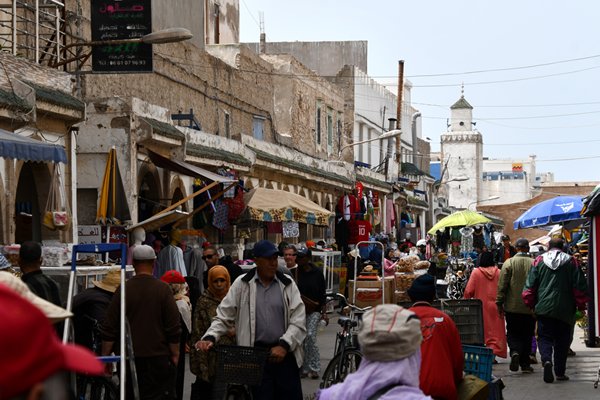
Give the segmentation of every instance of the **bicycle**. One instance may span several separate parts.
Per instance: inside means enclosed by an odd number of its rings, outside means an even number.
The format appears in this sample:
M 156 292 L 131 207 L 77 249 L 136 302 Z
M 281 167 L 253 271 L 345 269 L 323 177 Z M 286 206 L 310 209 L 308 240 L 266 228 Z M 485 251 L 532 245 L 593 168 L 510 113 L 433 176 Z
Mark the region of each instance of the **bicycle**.
M 335 354 L 328 364 L 324 372 L 320 387 L 322 389 L 343 381 L 348 374 L 355 372 L 358 368 L 362 359 L 362 356 L 354 329 L 358 326 L 358 322 L 363 313 L 373 307 L 361 308 L 348 303 L 343 295 L 337 293 L 332 300 L 339 299 L 342 311 L 351 316 L 338 318 L 338 323 L 341 327 L 341 331 L 336 333 Z
M 218 345 L 213 348 L 217 353 L 217 364 L 214 389 L 213 390 L 212 398 L 220 400 L 253 400 L 251 387 L 259 385 L 262 381 L 263 372 L 265 364 L 270 353 L 269 349 L 257 347 L 232 346 Z

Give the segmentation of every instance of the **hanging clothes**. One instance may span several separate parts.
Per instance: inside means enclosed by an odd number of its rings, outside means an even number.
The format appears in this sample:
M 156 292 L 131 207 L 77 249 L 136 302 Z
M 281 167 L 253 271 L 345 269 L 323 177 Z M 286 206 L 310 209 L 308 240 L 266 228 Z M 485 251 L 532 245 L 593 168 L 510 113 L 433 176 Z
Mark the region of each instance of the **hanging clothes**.
M 154 276 L 158 278 L 162 277 L 164 273 L 170 270 L 175 270 L 181 273 L 184 277 L 187 276 L 187 272 L 184 261 L 182 249 L 172 244 L 165 247 L 159 252 L 154 270 Z
M 461 253 L 465 254 L 471 252 L 473 248 L 473 228 L 469 227 L 464 227 L 459 230 L 461 234 Z
M 226 230 L 229 226 L 228 214 L 229 210 L 228 206 L 224 202 L 219 199 L 214 203 L 215 209 L 213 216 L 213 220 L 212 224 L 218 229 L 222 231 Z
M 481 227 L 475 227 L 473 233 L 473 248 L 477 248 L 481 249 L 485 243 L 484 241 L 483 228 L 483 227 L 479 226 Z

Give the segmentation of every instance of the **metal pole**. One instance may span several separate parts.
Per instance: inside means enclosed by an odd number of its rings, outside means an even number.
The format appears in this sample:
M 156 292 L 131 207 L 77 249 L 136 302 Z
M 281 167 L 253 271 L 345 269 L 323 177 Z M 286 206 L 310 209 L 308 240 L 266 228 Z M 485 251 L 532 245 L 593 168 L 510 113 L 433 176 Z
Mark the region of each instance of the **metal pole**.
M 126 374 L 126 352 L 125 337 L 126 333 L 125 328 L 125 304 L 126 298 L 125 293 L 125 289 L 127 250 L 126 244 L 122 243 L 121 246 L 121 291 L 120 295 L 121 299 L 120 306 L 120 372 L 119 383 L 120 395 L 120 399 L 125 400 Z
M 587 335 L 586 347 L 596 347 L 596 303 L 598 295 L 598 289 L 595 284 L 596 280 L 596 270 L 595 253 L 596 234 L 597 224 L 600 217 L 592 216 L 589 230 L 588 241 L 588 265 L 587 269 L 588 291 L 592 294 L 588 303 L 587 313 L 588 318 Z
M 36 0 L 35 3 L 35 64 L 39 63 L 39 36 L 40 32 L 39 25 L 39 0 Z
M 396 119 L 397 119 L 396 123 L 397 129 L 401 129 L 402 115 L 403 90 L 404 60 L 399 60 L 398 71 L 398 83 L 397 106 L 397 115 Z M 401 137 L 398 137 L 396 141 L 396 151 L 397 157 L 400 157 L 401 145 Z M 398 158 L 398 161 L 401 162 L 401 158 Z
M 12 28 L 13 26 L 12 33 L 12 50 L 13 56 L 17 56 L 17 4 L 16 6 L 17 0 L 13 0 L 12 3 Z

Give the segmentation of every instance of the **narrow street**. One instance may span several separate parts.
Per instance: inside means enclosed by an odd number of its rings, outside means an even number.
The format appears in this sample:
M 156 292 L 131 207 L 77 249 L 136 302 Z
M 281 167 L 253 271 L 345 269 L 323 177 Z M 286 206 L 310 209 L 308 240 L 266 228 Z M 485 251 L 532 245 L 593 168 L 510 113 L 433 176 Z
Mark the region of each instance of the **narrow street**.
M 512 373 L 508 368 L 509 361 L 500 359 L 498 364 L 494 366 L 493 371 L 494 375 L 501 378 L 506 386 L 503 392 L 504 400 L 529 400 L 533 399 L 556 400 L 585 400 L 600 397 L 600 389 L 594 389 L 593 384 L 596 378 L 596 374 L 600 365 L 600 349 L 587 348 L 581 339 L 575 339 L 572 347 L 577 355 L 568 359 L 567 372 L 571 381 L 549 384 L 543 383 L 540 363 L 534 366 L 535 372 L 531 374 Z M 317 336 L 321 354 L 322 373 L 334 354 L 335 335 L 339 328 L 336 322 L 337 318 L 332 317 L 328 326 Z M 313 399 L 319 388 L 320 380 L 302 379 L 304 399 Z M 191 382 L 195 379 L 187 367 L 185 386 L 184 399 L 189 398 Z M 582 330 L 576 329 L 576 338 L 581 338 L 583 334 Z

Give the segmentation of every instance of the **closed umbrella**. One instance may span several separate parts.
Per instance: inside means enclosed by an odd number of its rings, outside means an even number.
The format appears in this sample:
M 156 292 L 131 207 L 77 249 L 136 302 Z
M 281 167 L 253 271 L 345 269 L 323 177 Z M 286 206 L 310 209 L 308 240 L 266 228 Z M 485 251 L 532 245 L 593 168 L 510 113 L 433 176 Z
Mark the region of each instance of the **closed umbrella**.
M 582 196 L 559 196 L 543 201 L 535 205 L 526 211 L 514 221 L 513 226 L 515 230 L 524 228 L 539 227 L 580 219 L 583 205 L 582 200 Z
M 462 211 L 456 212 L 442 219 L 435 224 L 428 232 L 430 234 L 434 234 L 436 231 L 445 229 L 447 227 L 455 227 L 470 226 L 489 223 L 492 222 L 490 219 L 477 212 L 469 210 L 464 210 Z
M 131 219 L 129 210 L 117 161 L 115 147 L 109 151 L 100 193 L 100 197 L 97 212 L 96 223 L 104 225 L 110 224 L 117 225 L 121 225 L 123 221 Z

